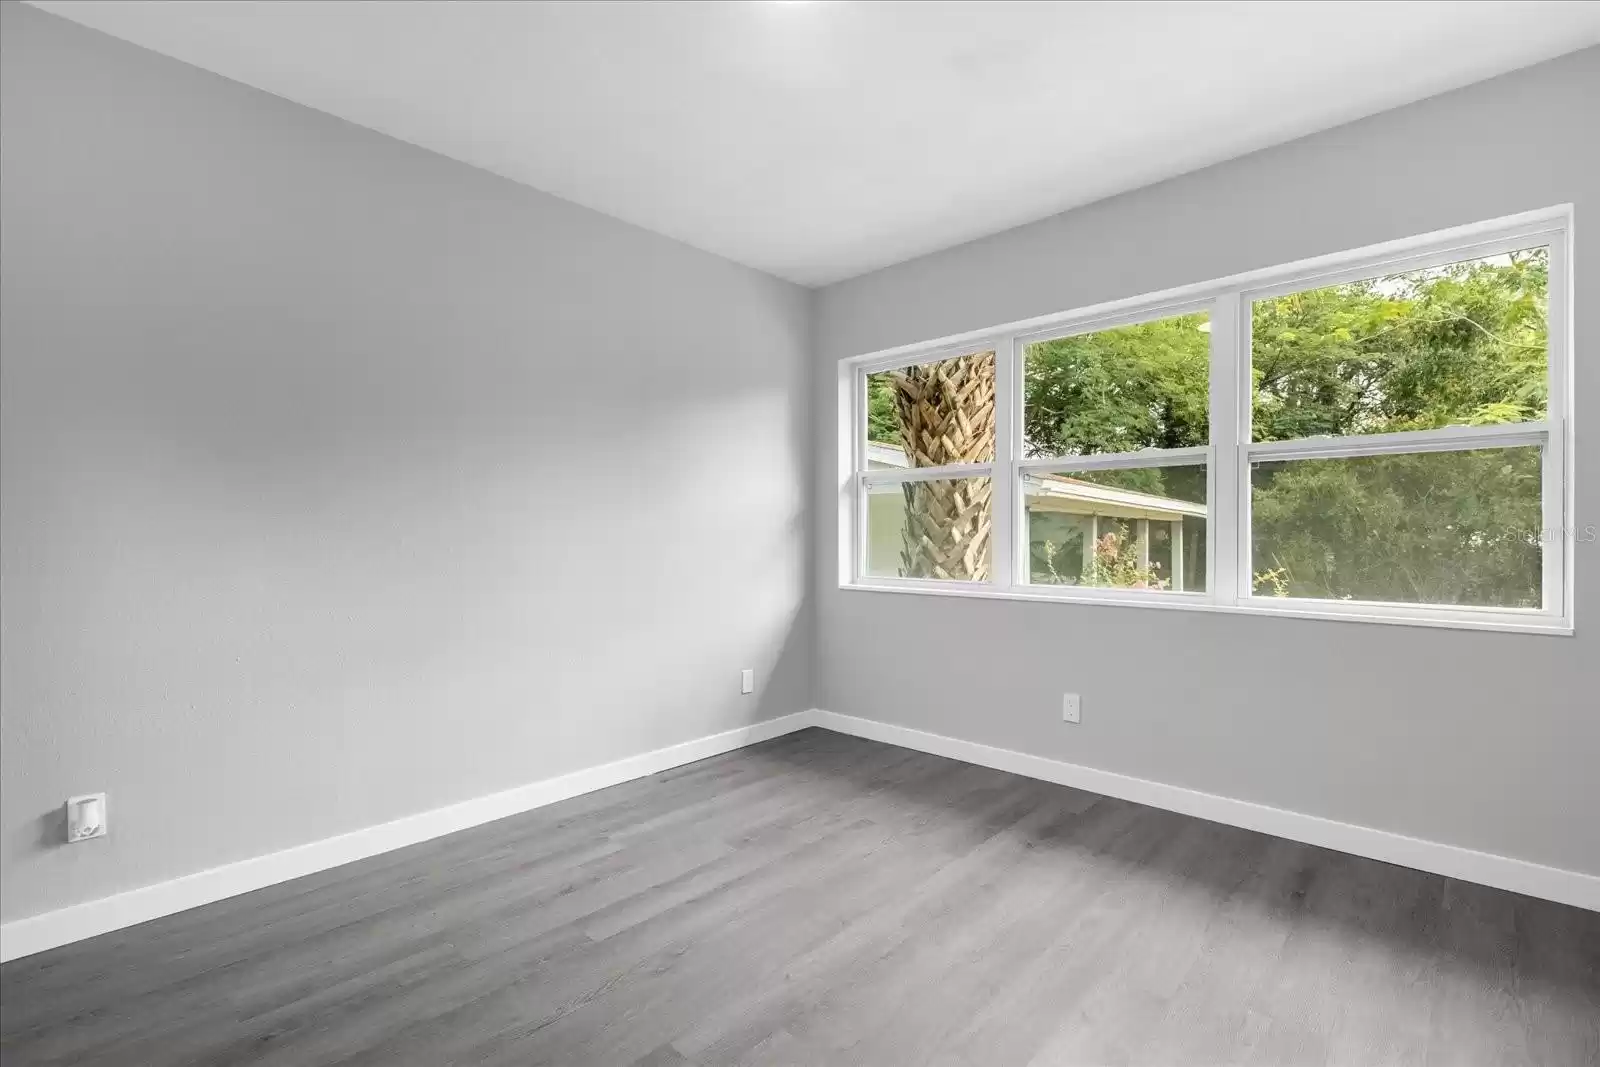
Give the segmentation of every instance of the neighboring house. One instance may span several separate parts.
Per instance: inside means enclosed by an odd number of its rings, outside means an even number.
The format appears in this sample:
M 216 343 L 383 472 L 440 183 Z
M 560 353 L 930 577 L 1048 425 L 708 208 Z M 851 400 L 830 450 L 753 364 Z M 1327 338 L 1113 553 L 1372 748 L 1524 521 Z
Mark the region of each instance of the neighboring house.
M 1024 480 L 1032 581 L 1076 584 L 1091 558 L 1096 539 L 1113 530 L 1133 539 L 1142 566 L 1153 565 L 1171 590 L 1204 588 L 1206 505 L 1097 484 L 1061 474 L 1029 475 Z M 868 519 L 867 574 L 899 575 L 905 507 L 901 485 L 882 485 L 871 488 Z M 905 468 L 910 465 L 901 447 L 880 442 L 867 442 L 869 469 Z M 1046 544 L 1055 548 L 1052 564 Z

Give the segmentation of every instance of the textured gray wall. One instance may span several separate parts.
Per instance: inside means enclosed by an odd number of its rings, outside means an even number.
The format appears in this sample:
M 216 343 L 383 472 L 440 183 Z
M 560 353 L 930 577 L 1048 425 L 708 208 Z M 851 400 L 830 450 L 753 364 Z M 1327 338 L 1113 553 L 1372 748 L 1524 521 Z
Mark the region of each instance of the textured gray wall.
M 1600 244 L 1588 230 L 1600 212 L 1600 141 L 1593 128 L 1600 95 L 1600 49 L 1589 50 L 827 288 L 817 300 L 817 488 L 819 705 L 835 710 L 1321 816 L 1590 873 L 1600 873 L 1600 544 L 1577 548 L 1577 637 L 1564 638 L 1074 605 L 941 598 L 837 589 L 834 400 L 836 359 L 1566 201 L 1576 204 L 1577 521 L 1600 517 L 1600 298 Z M 1060 693 L 1083 693 L 1083 725 L 1060 723 Z
M 10 2 L 3 4 L 3 275 L 0 279 L 0 580 L 3 584 L 3 917 L 22 917 L 805 708 L 812 660 L 804 568 L 809 295 L 803 289 Z M 69 793 L 110 791 L 111 836 L 61 847 L 59 805 Z M 758 695 L 738 696 L 738 670 L 758 669 Z

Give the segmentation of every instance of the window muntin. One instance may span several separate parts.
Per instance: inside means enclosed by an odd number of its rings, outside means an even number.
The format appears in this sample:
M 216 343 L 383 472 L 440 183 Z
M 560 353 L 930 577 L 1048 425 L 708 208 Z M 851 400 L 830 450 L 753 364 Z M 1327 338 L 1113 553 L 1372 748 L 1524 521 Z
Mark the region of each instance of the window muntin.
M 1568 216 L 1562 208 L 1212 283 L 971 335 L 978 341 L 849 361 L 859 395 L 868 371 L 994 350 L 997 435 L 992 459 L 945 468 L 901 470 L 900 480 L 991 476 L 991 571 L 985 580 L 918 582 L 866 573 L 860 542 L 843 582 L 974 594 L 1058 598 L 1529 631 L 1571 632 L 1572 489 L 1566 474 L 1571 437 Z M 1093 486 L 1102 477 L 1185 464 L 1205 472 L 1204 517 L 1185 518 L 1184 586 L 1147 580 L 1133 531 L 1117 525 L 1116 580 L 1084 581 L 1082 534 L 1040 505 L 1042 478 L 1050 474 Z M 1388 532 L 1416 537 L 1447 495 L 1465 515 L 1450 531 L 1428 530 L 1427 538 L 1461 537 L 1456 556 L 1479 569 L 1478 578 L 1453 586 L 1443 577 L 1417 574 L 1411 584 L 1352 578 L 1349 568 L 1307 565 L 1333 551 L 1341 567 L 1351 558 L 1348 530 L 1301 506 L 1301 528 L 1294 527 L 1295 507 L 1278 498 L 1317 472 L 1338 471 L 1375 499 L 1402 502 L 1419 514 Z M 1262 323 L 1283 325 L 1283 299 L 1315 294 L 1324 303 L 1341 295 L 1361 294 L 1411 346 L 1385 343 L 1380 375 L 1318 357 L 1266 386 L 1265 413 L 1254 349 Z M 1196 396 L 1195 375 L 1144 375 L 1154 360 L 1126 356 L 1126 342 L 1197 314 L 1210 348 L 1205 403 Z M 1499 455 L 1510 463 L 1498 510 L 1473 512 L 1469 497 L 1445 485 L 1429 496 L 1396 472 L 1456 472 Z M 1328 368 L 1369 403 L 1342 425 L 1308 418 L 1304 385 Z M 1058 400 L 1083 394 L 1082 382 L 1113 379 L 1101 370 L 1131 366 L 1121 397 L 1134 396 L 1095 436 L 1093 413 Z M 851 513 L 864 534 L 861 505 L 881 443 L 857 445 Z M 1172 563 L 1161 532 L 1149 532 L 1144 560 Z M 1160 415 L 1188 411 L 1182 435 L 1165 432 Z M 1323 341 L 1374 343 L 1347 324 Z M 1260 350 L 1282 359 L 1282 331 Z M 1300 552 L 1286 576 L 1279 565 L 1292 545 Z M 1402 542 L 1384 550 L 1398 559 L 1417 546 Z M 1204 445 L 1190 445 L 1197 424 L 1210 429 Z M 863 406 L 856 406 L 858 443 L 865 435 Z M 1197 541 L 1206 563 L 1191 566 Z M 1134 544 L 1134 568 L 1120 557 Z M 1460 389 L 1462 367 L 1476 375 Z

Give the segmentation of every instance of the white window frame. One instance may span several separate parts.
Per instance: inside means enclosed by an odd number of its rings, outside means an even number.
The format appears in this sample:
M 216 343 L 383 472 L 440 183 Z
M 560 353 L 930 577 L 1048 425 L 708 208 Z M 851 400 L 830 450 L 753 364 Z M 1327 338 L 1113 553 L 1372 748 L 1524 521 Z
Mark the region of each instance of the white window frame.
M 1572 467 L 1571 205 L 1563 205 L 1207 282 L 841 360 L 838 377 L 839 473 L 839 585 L 846 589 L 1127 606 L 1554 634 L 1573 634 L 1574 485 Z M 1250 307 L 1253 300 L 1393 273 L 1448 264 L 1541 245 L 1549 247 L 1548 412 L 1545 421 L 1256 443 L 1250 439 Z M 1249 487 L 1253 461 L 1349 457 L 1531 445 L 1542 447 L 1543 605 L 1538 610 L 1257 596 L 1251 586 Z M 1202 447 L 1054 458 L 1022 458 L 1023 359 L 1027 344 L 1199 311 L 1210 315 L 1210 442 Z M 1030 472 L 1068 472 L 1205 462 L 1208 472 L 1207 590 L 1201 592 L 1032 584 L 1028 580 L 1021 479 Z M 995 452 L 993 462 L 873 471 L 867 465 L 866 379 L 869 374 L 993 349 L 996 381 Z M 867 496 L 870 485 L 967 477 L 992 477 L 991 578 L 985 582 L 880 577 L 865 575 Z

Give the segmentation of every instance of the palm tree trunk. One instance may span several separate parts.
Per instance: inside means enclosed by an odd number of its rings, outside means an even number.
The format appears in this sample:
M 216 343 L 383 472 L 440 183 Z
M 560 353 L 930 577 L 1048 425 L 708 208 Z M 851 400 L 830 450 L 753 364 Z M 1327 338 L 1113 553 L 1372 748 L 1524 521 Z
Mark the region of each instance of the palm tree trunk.
M 994 455 L 995 353 L 987 352 L 911 367 L 895 374 L 897 417 L 902 445 L 913 468 L 991 461 Z M 903 485 L 907 516 L 903 536 L 902 577 L 983 580 L 988 577 L 992 482 L 986 477 L 912 482 Z

